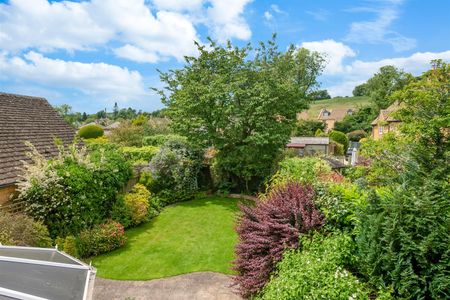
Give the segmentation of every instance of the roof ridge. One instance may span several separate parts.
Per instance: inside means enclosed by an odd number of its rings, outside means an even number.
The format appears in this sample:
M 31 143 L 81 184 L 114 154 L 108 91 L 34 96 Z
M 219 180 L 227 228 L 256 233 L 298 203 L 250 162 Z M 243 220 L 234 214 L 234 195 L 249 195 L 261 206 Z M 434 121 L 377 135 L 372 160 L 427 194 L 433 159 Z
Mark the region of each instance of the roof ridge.
M 37 99 L 46 100 L 47 102 L 47 99 L 43 97 L 38 96 L 34 96 L 19 94 L 14 93 L 0 92 L 0 95 L 9 96 L 13 96 L 25 98 Z

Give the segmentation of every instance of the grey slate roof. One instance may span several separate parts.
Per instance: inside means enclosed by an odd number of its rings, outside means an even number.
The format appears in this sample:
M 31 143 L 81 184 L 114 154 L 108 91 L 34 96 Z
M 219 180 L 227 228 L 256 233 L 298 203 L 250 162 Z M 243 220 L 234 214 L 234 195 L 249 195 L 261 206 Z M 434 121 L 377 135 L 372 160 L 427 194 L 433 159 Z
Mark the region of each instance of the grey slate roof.
M 65 145 L 70 144 L 73 140 L 76 132 L 67 124 L 44 98 L 35 97 L 4 93 L 0 93 L 0 186 L 13 184 L 17 182 L 20 169 L 23 160 L 28 160 L 26 153 L 30 150 L 23 142 L 28 141 L 32 143 L 40 153 L 47 157 L 50 157 L 57 154 L 57 149 L 54 143 L 55 138 L 60 139 Z
M 291 137 L 290 143 L 295 144 L 314 145 L 328 145 L 329 143 L 329 138 L 327 137 Z

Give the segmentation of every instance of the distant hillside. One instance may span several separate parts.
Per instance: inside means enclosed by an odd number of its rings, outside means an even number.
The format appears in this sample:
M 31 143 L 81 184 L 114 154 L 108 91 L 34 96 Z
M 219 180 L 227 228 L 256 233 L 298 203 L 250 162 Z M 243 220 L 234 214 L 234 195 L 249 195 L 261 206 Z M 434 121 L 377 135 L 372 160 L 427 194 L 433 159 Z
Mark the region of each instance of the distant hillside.
M 341 108 L 349 108 L 356 109 L 360 107 L 370 105 L 370 97 L 364 96 L 358 97 L 338 97 L 331 99 L 327 99 L 315 101 L 311 103 L 310 108 L 306 111 L 307 119 L 316 119 L 319 113 L 322 108 L 332 109 Z

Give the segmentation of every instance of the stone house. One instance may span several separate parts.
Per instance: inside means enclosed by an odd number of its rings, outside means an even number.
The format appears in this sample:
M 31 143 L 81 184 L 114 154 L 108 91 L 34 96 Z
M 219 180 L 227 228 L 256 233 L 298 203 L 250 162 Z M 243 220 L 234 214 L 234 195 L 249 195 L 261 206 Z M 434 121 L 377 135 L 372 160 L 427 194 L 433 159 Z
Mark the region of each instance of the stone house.
M 59 114 L 52 107 L 45 98 L 27 96 L 4 93 L 0 93 L 0 205 L 8 201 L 14 194 L 16 188 L 16 184 L 20 177 L 20 171 L 24 161 L 28 161 L 27 153 L 30 149 L 24 142 L 30 142 L 36 147 L 37 151 L 46 157 L 51 157 L 58 154 L 58 150 L 55 144 L 55 139 L 59 139 L 65 146 L 73 142 L 75 135 L 75 130 L 67 124 Z
M 331 131 L 334 127 L 336 122 L 342 121 L 347 115 L 350 115 L 354 113 L 354 110 L 350 109 L 328 109 L 324 108 L 322 109 L 321 109 L 318 116 L 318 120 L 322 121 L 325 125 L 325 131 Z
M 398 128 L 401 121 L 397 119 L 392 115 L 398 108 L 398 104 L 394 103 L 386 109 L 380 110 L 379 114 L 375 120 L 371 123 L 372 127 L 372 135 L 373 139 L 378 140 L 385 134 L 389 132 L 395 132 Z

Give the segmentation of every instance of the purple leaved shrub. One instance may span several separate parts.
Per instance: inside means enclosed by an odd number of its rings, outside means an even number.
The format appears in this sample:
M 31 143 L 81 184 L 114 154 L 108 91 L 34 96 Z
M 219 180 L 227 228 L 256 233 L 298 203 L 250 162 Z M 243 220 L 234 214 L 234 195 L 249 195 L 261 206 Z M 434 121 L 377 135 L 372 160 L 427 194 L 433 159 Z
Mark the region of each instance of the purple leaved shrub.
M 247 297 L 254 295 L 264 287 L 276 265 L 282 258 L 285 249 L 299 248 L 299 235 L 320 227 L 323 223 L 323 216 L 315 206 L 314 201 L 315 194 L 312 186 L 298 183 L 289 183 L 271 191 L 266 199 L 257 201 L 256 206 L 241 206 L 242 214 L 238 221 L 237 230 L 239 241 L 236 247 L 236 259 L 234 263 L 234 270 L 239 274 L 234 277 L 234 282 L 242 296 Z

